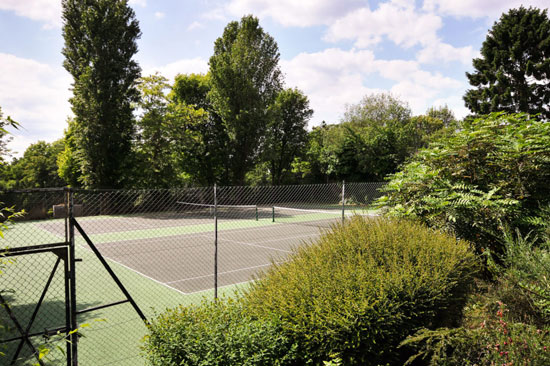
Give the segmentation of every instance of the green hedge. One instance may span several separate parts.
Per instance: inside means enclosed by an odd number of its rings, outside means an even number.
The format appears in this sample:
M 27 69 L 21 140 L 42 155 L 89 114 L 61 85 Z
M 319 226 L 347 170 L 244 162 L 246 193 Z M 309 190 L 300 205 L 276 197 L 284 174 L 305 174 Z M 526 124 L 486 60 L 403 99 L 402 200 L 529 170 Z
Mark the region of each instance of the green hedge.
M 151 365 L 322 365 L 324 361 L 334 360 L 332 364 L 353 365 L 401 365 L 410 355 L 404 348 L 398 349 L 399 343 L 419 329 L 456 325 L 461 316 L 462 308 L 472 278 L 477 268 L 475 256 L 467 243 L 412 222 L 381 219 L 369 220 L 355 216 L 343 226 L 337 226 L 323 234 L 318 241 L 298 248 L 287 263 L 274 266 L 235 299 L 222 300 L 197 306 L 181 307 L 164 313 L 153 322 L 144 348 Z
M 269 316 L 261 320 L 252 317 L 244 310 L 241 300 L 223 299 L 216 302 L 205 302 L 200 306 L 181 307 L 165 312 L 151 323 L 149 335 L 145 338 L 144 352 L 150 364 L 157 366 L 193 365 L 210 366 L 217 365 L 221 366 L 234 365 L 252 366 L 261 365 L 289 365 L 296 357 L 295 347 L 283 333 L 280 322 L 275 317 Z
M 338 354 L 344 365 L 360 365 L 399 364 L 406 356 L 397 347 L 400 342 L 420 328 L 456 324 L 460 316 L 466 293 L 476 268 L 476 257 L 467 243 L 412 222 L 381 219 L 368 221 L 356 216 L 344 226 L 338 226 L 327 232 L 315 243 L 299 248 L 289 262 L 271 268 L 261 280 L 254 283 L 244 298 L 249 313 L 261 320 L 275 315 L 280 321 L 285 334 L 298 345 L 298 353 L 302 358 L 298 364 L 318 364 Z

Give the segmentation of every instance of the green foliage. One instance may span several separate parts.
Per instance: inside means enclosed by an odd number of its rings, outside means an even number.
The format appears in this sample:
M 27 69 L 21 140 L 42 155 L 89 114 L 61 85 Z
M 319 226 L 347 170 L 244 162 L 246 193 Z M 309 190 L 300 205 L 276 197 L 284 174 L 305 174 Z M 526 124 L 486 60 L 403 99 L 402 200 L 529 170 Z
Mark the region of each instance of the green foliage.
M 499 251 L 502 247 L 497 238 L 504 223 L 527 231 L 532 227 L 524 218 L 536 216 L 540 206 L 550 202 L 550 125 L 522 115 L 493 114 L 486 117 L 464 122 L 461 130 L 453 134 L 443 136 L 430 144 L 429 148 L 420 150 L 398 173 L 391 175 L 386 190 L 386 195 L 377 202 L 387 208 L 392 215 L 418 218 L 430 226 L 451 230 L 460 237 L 475 242 L 480 249 L 488 246 Z
M 245 16 L 238 22 L 231 22 L 225 27 L 223 35 L 214 42 L 214 55 L 209 59 L 211 88 L 209 94 L 209 98 L 216 112 L 220 117 L 225 127 L 229 141 L 230 150 L 227 157 L 232 176 L 231 180 L 233 184 L 243 185 L 245 179 L 245 175 L 253 166 L 259 156 L 262 139 L 269 120 L 267 111 L 282 88 L 282 76 L 279 67 L 279 51 L 275 40 L 260 27 L 258 19 L 252 16 Z
M 512 296 L 505 300 L 510 301 L 516 313 L 520 312 L 529 315 L 530 322 L 541 325 L 550 322 L 550 238 L 541 241 L 536 237 L 523 236 L 517 230 L 516 233 L 505 232 L 503 237 L 505 251 L 498 262 L 492 261 L 492 268 L 500 281 L 515 289 Z M 522 306 L 514 306 L 518 303 Z
M 207 110 L 211 109 L 211 106 L 207 98 L 208 93 L 210 90 L 210 78 L 208 75 L 196 74 L 178 74 L 175 79 L 170 95 L 170 99 L 175 102 L 190 105 Z
M 64 144 L 63 140 L 58 140 L 51 143 L 43 141 L 39 141 L 29 146 L 22 157 L 13 161 L 7 168 L 10 174 L 4 174 L 4 188 L 10 189 L 13 188 L 35 188 L 60 187 L 65 185 L 65 181 L 59 177 L 57 169 L 57 163 L 58 157 L 64 149 Z
M 498 261 L 492 256 L 488 256 L 489 268 L 495 276 L 493 280 L 484 282 L 478 281 L 477 291 L 471 296 L 465 308 L 462 326 L 454 329 L 443 328 L 435 330 L 423 329 L 402 344 L 416 349 L 416 353 L 408 362 L 412 364 L 441 365 L 449 366 L 460 365 L 546 365 L 550 363 L 550 337 L 548 325 L 550 310 L 550 241 L 549 237 L 523 236 L 517 231 L 504 230 L 503 240 L 504 248 L 503 253 L 497 257 Z M 546 220 L 546 227 L 550 225 Z
M 366 127 L 370 128 L 383 127 L 389 124 L 406 124 L 411 117 L 412 113 L 408 105 L 402 101 L 387 93 L 366 95 L 358 104 L 347 106 L 344 116 L 343 122 L 347 122 L 358 127 Z
M 473 59 L 474 73 L 466 73 L 471 85 L 476 88 L 468 90 L 464 96 L 465 104 L 473 113 L 480 114 L 502 111 L 510 113 L 522 112 L 532 114 L 540 114 L 542 118 L 546 120 L 550 119 L 550 110 L 547 106 L 550 102 L 550 89 L 547 81 L 550 76 L 550 20 L 547 15 L 547 11 L 531 7 L 527 9 L 522 6 L 518 9 L 512 9 L 502 15 L 498 22 L 495 22 L 481 48 L 481 57 Z
M 388 94 L 367 95 L 359 104 L 349 106 L 341 123 L 337 125 L 322 125 L 313 129 L 309 135 L 309 141 L 305 159 L 310 170 L 309 179 L 314 182 L 335 180 L 358 181 L 381 181 L 389 174 L 394 173 L 403 162 L 420 148 L 425 146 L 436 135 L 453 128 L 456 123 L 451 111 L 444 107 L 437 109 L 429 109 L 426 115 L 412 117 L 411 109 L 403 102 Z
M 136 82 L 140 75 L 140 69 L 137 63 L 132 59 L 137 51 L 137 40 L 141 35 L 134 11 L 128 5 L 128 0 L 97 0 L 92 2 L 76 0 L 62 0 L 63 33 L 65 44 L 62 52 L 65 57 L 63 65 L 73 78 L 73 96 L 70 100 L 75 117 L 74 141 L 76 150 L 71 152 L 79 157 L 73 161 L 78 163 L 83 185 L 87 187 L 100 188 L 118 188 L 122 186 L 128 172 L 131 161 L 131 144 L 134 137 L 135 128 L 132 103 L 138 100 L 139 94 L 136 88 Z
M 158 74 L 154 74 L 140 79 L 138 86 L 141 96 L 138 104 L 141 114 L 137 124 L 138 130 L 135 146 L 137 162 L 137 168 L 133 175 L 135 181 L 134 185 L 159 188 L 165 188 L 177 185 L 176 183 L 177 171 L 173 155 L 173 148 L 171 132 L 175 130 L 172 125 L 173 119 L 168 118 L 169 104 L 167 93 L 170 89 L 167 79 Z
M 68 126 L 64 133 L 64 148 L 57 158 L 57 171 L 59 176 L 71 187 L 80 187 L 82 184 L 82 173 L 80 169 L 81 163 L 81 151 L 77 149 L 76 134 L 76 130 L 78 126 L 74 119 L 70 118 L 68 121 Z
M 297 356 L 295 348 L 288 338 L 282 334 L 280 321 L 275 317 L 269 316 L 262 320 L 252 317 L 245 309 L 241 300 L 222 299 L 216 302 L 205 302 L 200 306 L 181 307 L 165 312 L 152 322 L 149 334 L 145 340 L 144 350 L 151 365 L 166 366 L 175 365 L 199 365 L 203 366 L 218 365 L 241 365 L 245 366 L 268 365 L 291 365 Z
M 230 172 L 227 157 L 230 151 L 229 140 L 226 129 L 220 117 L 214 109 L 208 95 L 211 88 L 209 75 L 192 74 L 186 75 L 179 74 L 176 78 L 169 97 L 171 101 L 169 107 L 171 111 L 176 113 L 174 123 L 175 128 L 173 132 L 177 148 L 178 165 L 190 176 L 193 182 L 204 185 L 211 185 L 215 183 L 230 184 Z M 177 113 L 178 110 L 187 111 L 182 115 Z M 191 142 L 187 136 L 193 135 Z M 184 117 L 179 120 L 178 115 Z
M 274 102 L 269 108 L 270 116 L 270 120 L 267 125 L 266 138 L 266 142 L 264 150 L 265 158 L 268 161 L 271 175 L 271 183 L 275 185 L 283 184 L 285 176 L 289 173 L 294 158 L 303 154 L 307 141 L 307 123 L 313 114 L 313 110 L 309 108 L 309 102 L 306 96 L 302 92 L 297 89 L 286 89 L 278 93 Z
M 426 325 L 431 327 L 453 324 L 460 318 L 462 305 L 476 267 L 475 257 L 467 243 L 412 222 L 381 219 L 371 220 L 355 217 L 344 226 L 336 226 L 324 233 L 318 241 L 298 248 L 287 263 L 274 266 L 260 279 L 253 283 L 245 295 L 246 305 L 250 312 L 260 318 L 275 316 L 280 319 L 283 331 L 298 344 L 298 351 L 302 358 L 300 364 L 320 364 L 336 353 L 344 365 L 359 365 L 398 364 L 404 355 L 396 350 L 397 345 L 407 336 Z
M 550 341 L 550 336 L 549 332 L 528 324 L 508 322 L 506 318 L 507 307 L 499 301 L 497 310 L 474 328 L 439 329 L 434 331 L 424 329 L 401 344 L 405 346 L 416 346 L 418 351 L 415 356 L 411 357 L 405 365 L 413 364 L 414 360 L 423 359 L 425 365 L 436 366 L 457 366 L 470 365 L 474 366 L 515 365 L 544 366 L 550 364 L 550 350 L 547 345 Z

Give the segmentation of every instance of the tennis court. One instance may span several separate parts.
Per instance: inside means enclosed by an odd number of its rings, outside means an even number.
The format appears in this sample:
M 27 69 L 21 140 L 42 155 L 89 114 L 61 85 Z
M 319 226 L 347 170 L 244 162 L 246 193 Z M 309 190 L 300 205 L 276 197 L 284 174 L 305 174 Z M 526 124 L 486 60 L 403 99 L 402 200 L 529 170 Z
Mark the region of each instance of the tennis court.
M 198 304 L 205 300 L 213 300 L 215 291 L 220 296 L 234 296 L 234 291 L 245 287 L 273 264 L 285 262 L 295 247 L 316 240 L 322 230 L 342 221 L 341 186 L 335 185 L 290 187 L 219 187 L 218 200 L 224 204 L 212 206 L 213 196 L 209 188 L 170 190 L 97 192 L 78 191 L 74 193 L 75 207 L 80 204 L 83 210 L 75 219 L 147 317 L 151 319 L 166 309 L 181 305 Z M 78 340 L 78 359 L 80 365 L 144 365 L 139 349 L 147 328 L 129 303 L 108 307 L 103 305 L 119 302 L 125 298 L 122 293 L 82 236 L 75 231 L 76 277 L 77 318 L 78 324 L 92 324 L 81 331 L 84 336 Z M 19 258 L 7 267 L 2 277 L 3 288 L 11 290 L 7 298 L 13 311 L 23 326 L 28 323 L 30 331 L 39 334 L 59 326 L 64 318 L 65 299 L 63 273 L 56 272 L 33 325 L 28 322 L 58 256 L 52 253 L 42 253 L 37 255 Z M 42 219 L 21 221 L 5 233 L 4 244 L 11 248 L 65 242 L 69 234 L 64 218 Z M 32 191 L 14 196 L 33 212 L 44 211 L 64 200 L 63 191 Z M 365 209 L 366 205 L 347 205 L 344 216 L 374 213 Z M 371 187 L 360 185 L 354 197 L 364 197 Z M 63 364 L 63 353 L 55 351 L 52 364 Z M 8 356 L 15 352 L 10 344 L 7 351 Z M 24 365 L 35 364 L 31 356 Z M 40 344 L 41 335 L 34 338 Z
M 209 217 L 198 218 L 194 214 L 191 218 L 184 214 L 173 213 L 153 216 L 103 217 L 82 218 L 79 222 L 104 257 L 151 280 L 185 294 L 197 293 L 214 287 L 214 259 L 215 237 L 213 219 Z M 253 217 L 219 219 L 217 240 L 218 246 L 218 286 L 226 286 L 245 282 L 266 269 L 273 263 L 282 263 L 295 247 L 319 237 L 320 229 L 341 221 L 341 212 L 299 210 L 294 212 L 278 207 L 277 220 L 273 219 L 273 208 L 260 208 L 258 220 Z M 34 224 L 39 228 L 51 234 L 61 236 L 65 229 L 63 221 L 56 222 L 41 222 Z M 77 235 L 77 243 L 83 249 L 87 249 L 87 244 Z

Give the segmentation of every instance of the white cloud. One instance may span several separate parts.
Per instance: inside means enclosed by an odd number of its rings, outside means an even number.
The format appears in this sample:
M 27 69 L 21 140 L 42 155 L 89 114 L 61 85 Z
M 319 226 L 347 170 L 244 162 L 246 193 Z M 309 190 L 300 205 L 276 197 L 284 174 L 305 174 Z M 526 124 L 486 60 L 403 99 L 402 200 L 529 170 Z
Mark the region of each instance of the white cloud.
M 457 48 L 441 41 L 437 41 L 425 47 L 417 53 L 417 61 L 424 63 L 434 63 L 440 61 L 447 62 L 454 61 L 458 61 L 466 65 L 471 65 L 472 59 L 479 56 L 479 51 L 474 50 L 472 46 L 469 46 Z
M 147 3 L 147 0 L 129 0 L 129 5 L 137 5 L 142 7 L 146 7 Z
M 411 47 L 418 44 L 427 45 L 437 40 L 437 32 L 443 25 L 441 18 L 431 13 L 417 12 L 414 7 L 414 3 L 404 0 L 381 3 L 377 9 L 373 11 L 368 8 L 361 8 L 335 21 L 329 28 L 324 38 L 332 43 L 344 40 L 355 40 L 355 47 L 365 48 L 379 43 L 386 37 L 396 44 L 403 47 Z
M 204 25 L 201 23 L 197 21 L 195 21 L 191 23 L 187 28 L 188 31 L 191 31 L 195 29 L 199 29 L 204 28 Z
M 16 15 L 36 21 L 43 22 L 46 29 L 54 28 L 58 28 L 62 26 L 62 21 L 61 17 L 62 11 L 61 0 L 0 0 L 0 10 L 13 11 Z M 130 0 L 128 4 L 146 7 L 146 0 Z
M 221 21 L 227 21 L 226 11 L 223 7 L 219 7 L 217 8 L 209 9 L 207 12 L 202 14 L 201 18 L 208 20 Z
M 253 14 L 261 18 L 269 17 L 276 21 L 284 26 L 289 26 L 304 27 L 316 25 L 329 24 L 336 19 L 361 6 L 365 2 L 360 0 L 341 0 L 337 1 L 331 0 L 280 0 L 276 1 L 270 0 L 232 0 L 225 8 L 228 13 L 239 17 L 248 14 Z
M 22 125 L 22 129 L 14 132 L 15 138 L 11 146 L 15 146 L 19 154 L 23 153 L 24 142 L 42 140 L 52 141 L 61 137 L 63 130 L 66 126 L 66 119 L 71 112 L 68 100 L 71 95 L 69 90 L 71 79 L 68 73 L 60 66 L 55 68 L 30 59 L 21 58 L 8 54 L 0 53 L 0 97 L 1 105 L 4 115 L 9 115 Z
M 38 21 L 43 22 L 45 28 L 60 27 L 62 23 L 61 16 L 61 1 L 43 0 L 27 0 L 23 1 L 19 0 L 0 0 L 0 10 L 13 11 L 16 15 Z
M 163 19 L 165 17 L 165 13 L 161 12 L 155 12 L 154 15 L 156 19 Z
M 180 60 L 164 65 L 160 66 L 144 67 L 142 75 L 146 76 L 159 72 L 163 76 L 167 78 L 172 82 L 177 74 L 197 73 L 201 73 L 206 74 L 208 71 L 208 61 L 202 58 L 198 57 L 191 59 L 184 59 Z
M 323 119 L 330 123 L 337 122 L 341 117 L 345 109 L 345 105 L 357 103 L 366 94 L 384 92 L 391 92 L 409 104 L 415 114 L 421 114 L 437 100 L 443 99 L 455 94 L 461 94 L 465 87 L 463 82 L 443 75 L 422 70 L 419 63 L 415 61 L 399 60 L 378 60 L 370 50 L 354 50 L 348 51 L 334 48 L 315 53 L 303 53 L 290 60 L 281 61 L 281 67 L 286 77 L 286 84 L 290 87 L 298 87 L 309 97 L 311 106 L 314 110 L 315 114 L 312 120 L 312 125 L 317 125 Z M 366 81 L 371 76 L 380 77 L 388 80 L 388 84 L 393 84 L 385 89 L 369 86 Z
M 517 8 L 522 5 L 525 7 L 532 6 L 544 9 L 550 6 L 549 0 L 463 0 L 424 0 L 423 8 L 428 11 L 434 11 L 444 15 L 460 17 L 483 18 L 481 17 L 499 18 L 502 13 L 507 11 L 512 8 Z

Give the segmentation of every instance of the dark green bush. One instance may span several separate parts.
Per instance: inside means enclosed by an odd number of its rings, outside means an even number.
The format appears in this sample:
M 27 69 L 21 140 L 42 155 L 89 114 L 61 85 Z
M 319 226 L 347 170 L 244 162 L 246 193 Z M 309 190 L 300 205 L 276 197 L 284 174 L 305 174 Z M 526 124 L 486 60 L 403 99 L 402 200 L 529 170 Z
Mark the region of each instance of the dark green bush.
M 296 356 L 295 347 L 281 331 L 281 325 L 277 318 L 268 315 L 261 320 L 251 317 L 243 308 L 242 301 L 228 299 L 215 302 L 205 302 L 200 306 L 181 307 L 165 312 L 152 322 L 149 334 L 146 338 L 144 349 L 147 358 L 150 364 L 159 366 L 192 365 L 208 366 L 213 365 L 246 365 L 250 366 L 267 365 L 289 365 Z
M 396 350 L 398 344 L 421 327 L 433 327 L 456 324 L 461 315 L 462 306 L 476 267 L 475 256 L 467 243 L 413 222 L 381 219 L 371 220 L 355 217 L 344 226 L 337 226 L 322 235 L 318 241 L 298 249 L 289 262 L 273 267 L 245 293 L 244 299 L 250 314 L 262 319 L 276 316 L 285 334 L 298 344 L 298 353 L 302 358 L 298 364 L 319 364 L 337 354 L 343 365 L 361 365 L 398 364 L 405 357 Z
M 494 261 L 491 266 L 499 285 L 508 291 L 501 291 L 503 295 L 508 295 L 506 299 L 502 298 L 509 306 L 514 314 L 520 315 L 520 319 L 525 322 L 528 318 L 531 323 L 539 325 L 549 324 L 550 320 L 550 238 L 546 237 L 539 240 L 536 236 L 522 236 L 517 230 L 516 233 L 505 232 L 504 237 L 505 252 L 498 262 Z
M 548 330 L 539 329 L 532 325 L 507 321 L 507 307 L 500 302 L 496 311 L 476 326 L 472 328 L 439 329 L 434 331 L 423 329 L 414 336 L 408 338 L 402 345 L 414 345 L 418 347 L 418 352 L 405 365 L 414 364 L 413 361 L 423 360 L 422 364 L 433 366 L 462 366 L 466 365 L 487 366 L 503 365 L 508 366 L 516 365 L 533 366 L 545 366 L 550 365 L 550 335 Z
M 386 196 L 379 200 L 379 204 L 388 208 L 392 215 L 418 218 L 430 226 L 452 230 L 459 237 L 476 243 L 479 249 L 489 247 L 502 252 L 501 242 L 495 238 L 502 224 L 520 228 L 524 233 L 537 228 L 536 221 L 540 208 L 550 202 L 550 124 L 519 114 L 513 115 L 493 114 L 476 120 L 465 121 L 458 132 L 440 138 L 430 144 L 429 148 L 420 151 L 397 173 L 391 176 L 386 189 Z

